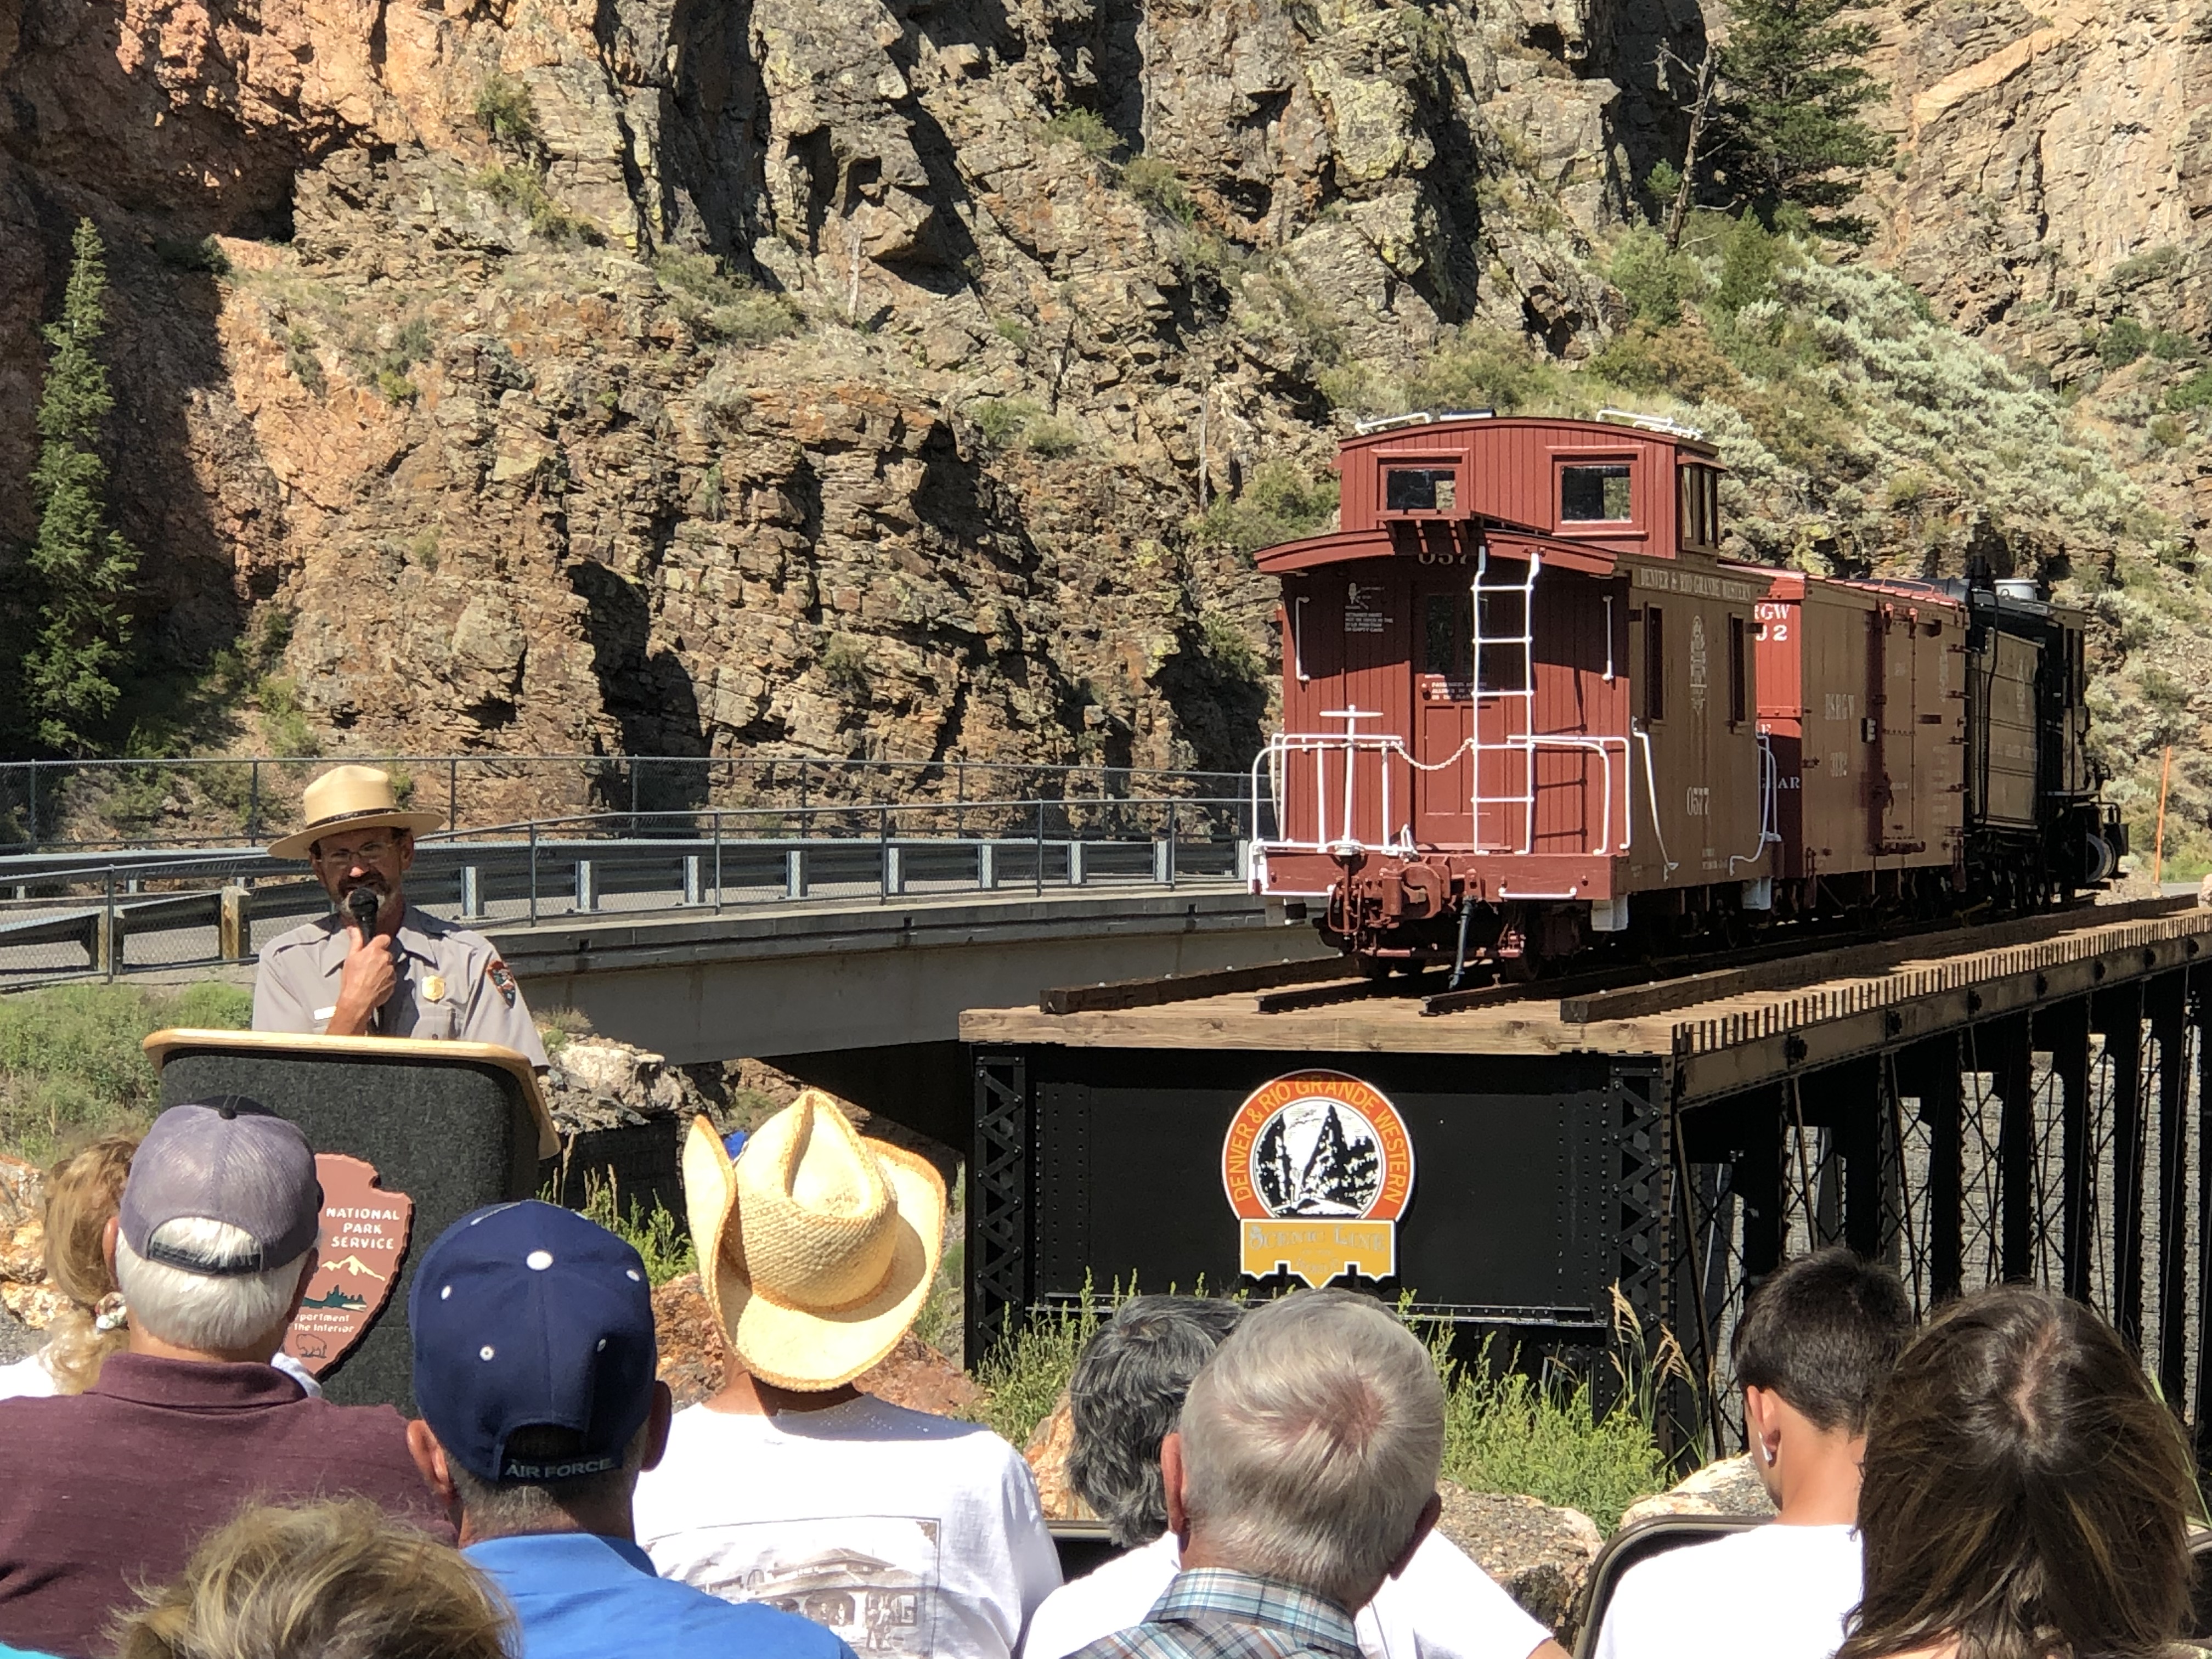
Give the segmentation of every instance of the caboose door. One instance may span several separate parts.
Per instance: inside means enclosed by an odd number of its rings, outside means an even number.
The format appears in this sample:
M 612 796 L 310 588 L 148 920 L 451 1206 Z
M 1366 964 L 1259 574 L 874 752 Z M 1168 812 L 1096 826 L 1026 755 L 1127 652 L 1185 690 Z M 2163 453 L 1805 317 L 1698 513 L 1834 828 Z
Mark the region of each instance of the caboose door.
M 1415 584 L 1412 702 L 1417 768 L 1413 775 L 1415 840 L 1423 847 L 1469 847 L 1473 841 L 1474 752 L 1473 616 L 1470 576 L 1464 574 L 1420 580 Z

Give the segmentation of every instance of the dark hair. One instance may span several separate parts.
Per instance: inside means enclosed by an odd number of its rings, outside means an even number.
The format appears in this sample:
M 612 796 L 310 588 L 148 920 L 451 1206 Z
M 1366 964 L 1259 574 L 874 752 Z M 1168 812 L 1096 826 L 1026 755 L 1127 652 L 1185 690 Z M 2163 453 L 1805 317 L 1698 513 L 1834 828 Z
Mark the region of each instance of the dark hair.
M 1073 1437 L 1068 1470 L 1077 1493 L 1107 1525 L 1114 1543 L 1125 1549 L 1142 1545 L 1165 1532 L 1167 1519 L 1158 1458 L 1162 1439 L 1176 1427 L 1191 1382 L 1245 1311 L 1238 1303 L 1197 1297 L 1146 1295 L 1129 1299 L 1093 1334 L 1077 1358 L 1069 1383 Z
M 1913 1312 L 1907 1293 L 1893 1271 L 1861 1260 L 1846 1247 L 1834 1246 L 1787 1263 L 1770 1275 L 1754 1292 L 1733 1337 L 1731 1358 L 1738 1383 L 1772 1391 L 1823 1431 L 1841 1428 L 1854 1435 L 1863 1430 L 1875 1393 L 1912 1333 Z
M 2190 1458 L 2177 1425 L 2117 1335 L 2093 1310 L 2036 1287 L 2007 1284 L 1956 1304 L 1909 1347 L 1877 1398 L 1869 1431 L 1858 1518 L 1864 1551 L 1864 1595 L 1838 1659 L 1877 1659 L 1951 1639 L 1972 1659 L 2046 1659 L 2054 1654 L 2148 1659 L 2178 1639 L 2190 1607 L 2191 1567 L 2186 1538 L 2194 1488 Z

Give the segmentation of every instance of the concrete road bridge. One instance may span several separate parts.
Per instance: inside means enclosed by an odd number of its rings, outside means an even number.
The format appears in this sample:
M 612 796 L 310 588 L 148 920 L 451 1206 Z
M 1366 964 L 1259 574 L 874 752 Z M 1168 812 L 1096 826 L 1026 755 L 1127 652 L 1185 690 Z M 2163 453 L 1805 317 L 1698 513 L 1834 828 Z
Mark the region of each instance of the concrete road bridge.
M 491 936 L 539 1008 L 576 1007 L 599 1031 L 661 1053 L 677 1063 L 761 1057 L 865 1103 L 896 1095 L 902 1119 L 963 1139 L 969 1090 L 956 1029 L 962 1008 L 1035 999 L 1048 987 L 1243 968 L 1318 957 L 1320 944 L 1304 920 L 1249 894 L 1249 802 L 1232 795 L 1126 794 L 1097 797 L 842 802 L 578 814 L 420 837 L 410 899 Z M 48 847 L 0 857 L 0 989 L 137 976 L 250 980 L 253 956 L 270 939 L 329 909 L 325 891 L 301 865 L 275 863 L 254 846 Z

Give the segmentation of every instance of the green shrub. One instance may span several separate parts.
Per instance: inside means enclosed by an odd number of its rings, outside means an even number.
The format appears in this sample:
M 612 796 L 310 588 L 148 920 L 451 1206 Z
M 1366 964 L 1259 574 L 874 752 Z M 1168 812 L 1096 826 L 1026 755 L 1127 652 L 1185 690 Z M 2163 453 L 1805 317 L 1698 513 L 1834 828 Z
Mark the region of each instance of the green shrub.
M 1028 422 L 1021 434 L 1021 447 L 1044 459 L 1060 459 L 1074 453 L 1082 447 L 1081 435 L 1073 425 L 1054 416 L 1041 415 Z
M 1565 392 L 1557 368 L 1535 354 L 1526 337 L 1470 324 L 1434 353 L 1404 382 L 1402 408 L 1439 410 L 1489 408 L 1504 415 L 1540 400 L 1553 400 Z
M 374 384 L 379 392 L 387 403 L 395 405 L 412 403 L 419 397 L 419 388 L 404 373 L 390 368 L 380 368 L 375 373 Z
M 678 314 L 714 337 L 739 344 L 755 344 L 798 333 L 804 325 L 804 315 L 787 295 L 762 289 L 743 275 L 728 270 L 720 258 L 711 253 L 673 251 L 662 253 L 655 261 L 654 272 L 660 287 L 674 301 Z
M 1032 338 L 1032 330 L 1027 323 L 1018 318 L 1002 316 L 993 319 L 993 328 L 999 337 L 1018 349 L 1026 349 Z
M 146 1035 L 170 1026 L 241 1030 L 250 1023 L 252 994 L 245 988 L 210 981 L 172 993 L 121 984 L 68 986 L 0 997 L 0 1152 L 42 1164 L 70 1146 L 115 1130 L 143 1127 L 159 1103 L 158 1077 L 140 1046 Z
M 986 443 L 996 448 L 1008 447 L 1019 441 L 1031 422 L 1042 417 L 1042 411 L 1034 404 L 1020 398 L 992 397 L 980 399 L 969 407 L 969 414 Z
M 1659 326 L 1669 326 L 1681 320 L 1684 305 L 1698 298 L 1704 290 L 1704 277 L 1695 260 L 1684 253 L 1668 254 L 1662 237 L 1654 229 L 1640 227 L 1630 231 L 1617 246 L 1607 269 L 1607 278 L 1621 294 L 1635 319 Z
M 872 695 L 873 676 L 871 662 L 864 643 L 850 636 L 841 634 L 833 635 L 819 659 L 825 678 L 833 690 L 847 702 L 866 702 Z
M 2189 336 L 2162 329 L 2151 335 L 2149 342 L 2150 355 L 2160 361 L 2172 362 L 2186 360 L 2197 355 L 2197 343 Z
M 540 175 L 532 168 L 522 166 L 486 167 L 473 176 L 471 182 L 496 202 L 525 216 L 533 234 L 554 242 L 599 244 L 605 236 L 587 220 L 568 212 L 548 191 Z
M 180 270 L 223 276 L 230 274 L 231 264 L 216 237 L 211 234 L 198 239 L 153 238 L 152 246 L 156 257 L 171 267 Z
M 1601 1415 L 1595 1409 L 1589 1382 L 1555 1370 L 1539 1380 L 1493 1364 L 1493 1348 L 1486 1341 L 1471 1365 L 1451 1358 L 1449 1326 L 1413 1327 L 1429 1346 L 1446 1394 L 1446 1440 L 1442 1474 L 1475 1491 L 1532 1494 L 1546 1503 L 1578 1508 L 1609 1534 L 1626 1505 L 1668 1485 L 1668 1468 L 1654 1434 L 1659 1382 L 1680 1376 L 1679 1358 L 1668 1342 L 1656 1363 L 1648 1361 L 1632 1322 L 1623 1322 L 1613 1365 L 1622 1382 L 1616 1403 Z M 1134 1286 L 1098 1297 L 1088 1282 L 1077 1302 L 1040 1312 L 995 1346 L 974 1372 L 981 1396 L 963 1413 L 1023 1448 L 1054 1407 L 1085 1344 Z
M 543 1046 L 549 1055 L 556 1054 L 574 1038 L 590 1034 L 594 1029 L 590 1018 L 581 1011 L 567 1006 L 532 1010 Z
M 1638 392 L 1665 391 L 1692 402 L 1731 390 L 1740 384 L 1740 377 L 1706 331 L 1687 320 L 1673 327 L 1656 329 L 1640 323 L 1618 336 L 1589 360 L 1589 370 L 1613 384 Z
M 276 755 L 305 758 L 320 753 L 319 738 L 307 720 L 297 698 L 296 687 L 289 678 L 273 677 L 262 679 L 257 689 L 264 739 Z
M 1121 146 L 1119 138 L 1096 112 L 1079 106 L 1072 106 L 1055 112 L 1043 125 L 1048 138 L 1074 145 L 1088 157 L 1101 161 L 1108 159 Z
M 587 1173 L 582 1215 L 629 1243 L 644 1261 L 648 1284 L 654 1289 L 698 1267 L 694 1246 L 685 1222 L 671 1213 L 656 1197 L 649 1211 L 635 1197 L 625 1209 L 620 1206 L 617 1184 L 611 1173 L 604 1177 L 596 1170 Z M 549 1201 L 560 1201 L 549 1193 Z
M 1780 240 L 1767 232 L 1748 208 L 1722 238 L 1721 276 L 1714 298 L 1717 308 L 1733 313 L 1745 306 L 1771 298 L 1775 291 L 1775 276 L 1781 246 Z
M 2148 422 L 2147 430 L 2149 440 L 2154 446 L 2163 448 L 2178 447 L 2187 440 L 2187 428 L 2182 421 L 2172 414 L 2163 414 L 2155 416 Z
M 2149 332 L 2132 317 L 2122 313 L 2097 339 L 2096 350 L 2100 362 L 2108 369 L 2115 369 L 2131 364 L 2143 356 L 2150 343 Z
M 522 82 L 501 71 L 488 75 L 479 85 L 472 108 L 475 118 L 492 142 L 524 150 L 537 143 L 539 135 L 530 92 Z
M 2168 390 L 2165 399 L 2167 409 L 2175 413 L 2187 413 L 2212 406 L 2212 368 L 2206 368 Z
M 1164 217 L 1188 226 L 1196 219 L 1196 205 L 1175 169 L 1168 162 L 1149 155 L 1138 155 L 1121 167 L 1120 179 L 1122 188 L 1142 204 Z
M 987 1425 L 1018 1449 L 1025 1447 L 1041 1421 L 1053 1411 L 1071 1376 L 1077 1356 L 1103 1319 L 1123 1297 L 1118 1291 L 1102 1306 L 1095 1298 L 1087 1278 L 1080 1300 L 1073 1306 L 1041 1311 L 994 1346 L 974 1370 L 981 1397 L 962 1414 Z
M 311 333 L 303 326 L 294 325 L 288 328 L 284 339 L 286 365 L 289 371 L 302 386 L 318 397 L 326 395 L 327 380 L 320 361 L 315 351 L 315 342 Z
M 1246 554 L 1325 529 L 1335 513 L 1340 489 L 1334 478 L 1313 479 L 1290 460 L 1277 459 L 1260 464 L 1234 498 L 1216 498 L 1193 526 L 1200 542 Z
M 728 270 L 720 258 L 709 252 L 667 250 L 659 254 L 653 263 L 654 277 L 662 289 L 674 296 L 686 296 L 708 307 L 735 304 L 754 290 L 752 283 Z
M 1269 678 L 1269 666 L 1261 653 L 1255 649 L 1243 629 L 1231 619 L 1218 611 L 1209 609 L 1201 612 L 1199 622 L 1206 656 L 1232 678 L 1264 685 Z

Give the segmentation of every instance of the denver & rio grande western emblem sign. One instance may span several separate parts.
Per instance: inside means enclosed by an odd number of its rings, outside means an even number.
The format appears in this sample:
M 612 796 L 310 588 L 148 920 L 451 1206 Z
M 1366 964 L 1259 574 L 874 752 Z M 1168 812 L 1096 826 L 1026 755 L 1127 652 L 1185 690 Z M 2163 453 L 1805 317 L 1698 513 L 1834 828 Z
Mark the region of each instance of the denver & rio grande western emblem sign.
M 1409 1136 L 1395 1109 L 1376 1089 L 1347 1074 L 1317 1069 L 1280 1077 L 1255 1090 L 1235 1115 L 1224 1144 L 1224 1187 L 1240 1224 L 1242 1272 L 1255 1278 L 1290 1272 L 1317 1288 L 1347 1273 L 1380 1279 L 1395 1273 L 1395 1227 L 1409 1200 L 1414 1167 Z

